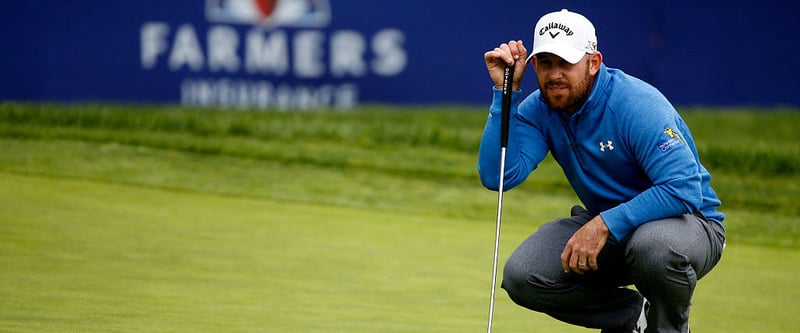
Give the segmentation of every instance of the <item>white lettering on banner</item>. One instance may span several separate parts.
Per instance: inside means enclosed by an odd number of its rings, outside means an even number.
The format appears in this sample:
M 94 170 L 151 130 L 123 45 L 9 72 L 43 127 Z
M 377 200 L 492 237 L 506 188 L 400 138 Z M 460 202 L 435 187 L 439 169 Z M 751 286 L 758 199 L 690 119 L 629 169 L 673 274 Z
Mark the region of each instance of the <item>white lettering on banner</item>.
M 248 73 L 274 74 L 280 76 L 284 76 L 288 72 L 289 66 L 289 59 L 286 34 L 282 31 L 277 31 L 266 38 L 258 30 L 252 30 L 247 34 L 247 38 L 245 58 L 246 68 Z
M 303 51 L 294 53 L 294 71 L 295 75 L 301 78 L 319 78 L 324 74 L 325 68 L 322 51 L 323 49 L 324 36 L 321 32 L 315 31 L 301 31 L 295 35 L 294 42 L 294 49 Z
M 407 64 L 407 56 L 402 46 L 405 40 L 405 37 L 402 31 L 394 29 L 387 29 L 379 32 L 374 36 L 372 45 L 373 51 L 377 56 L 372 62 L 372 66 L 375 73 L 384 76 L 391 76 L 396 75 L 403 71 Z
M 194 29 L 190 24 L 184 24 L 177 30 L 172 50 L 169 56 L 169 66 L 171 70 L 176 71 L 186 66 L 195 71 L 199 71 L 203 69 L 204 59 L 198 39 Z
M 144 70 L 164 70 L 221 75 L 230 74 L 244 74 L 253 80 L 224 78 L 205 79 L 187 78 L 182 81 L 180 91 L 182 103 L 188 105 L 256 108 L 299 109 L 332 107 L 351 108 L 359 103 L 359 86 L 354 82 L 341 83 L 342 79 L 367 77 L 371 75 L 389 77 L 401 74 L 408 66 L 408 56 L 404 47 L 405 37 L 403 31 L 391 28 L 379 30 L 370 37 L 357 30 L 285 30 L 254 26 L 244 31 L 228 25 L 212 25 L 200 32 L 190 23 L 179 24 L 176 30 L 167 22 L 146 22 L 140 28 L 140 64 Z M 336 80 L 336 83 L 320 83 L 320 80 Z M 303 80 L 314 80 L 312 85 Z M 292 83 L 280 83 L 289 79 Z
M 151 22 L 143 25 L 140 32 L 140 45 L 141 43 L 140 60 L 143 68 L 148 69 L 152 69 L 156 65 L 158 55 L 165 53 L 168 49 L 167 36 L 169 32 L 169 25 L 162 23 L 157 23 Z
M 331 106 L 344 109 L 351 108 L 358 104 L 359 90 L 357 85 L 348 83 L 336 85 L 330 84 L 315 86 L 281 84 L 276 86 L 267 81 L 234 80 L 226 79 L 213 80 L 199 79 L 185 79 L 181 85 L 181 100 L 183 105 L 249 108 L 270 108 L 282 110 L 291 109 L 302 109 L 323 108 Z
M 363 55 L 366 49 L 364 38 L 357 31 L 338 31 L 332 34 L 331 41 L 331 53 L 330 57 L 331 69 L 331 74 L 336 77 L 342 77 L 349 74 L 356 77 L 363 76 L 366 71 L 366 65 L 363 59 Z
M 351 30 L 333 31 L 329 36 L 318 30 L 300 30 L 291 34 L 279 29 L 267 31 L 258 27 L 251 28 L 243 38 L 235 28 L 222 25 L 211 26 L 206 33 L 206 49 L 202 48 L 196 29 L 190 24 L 181 24 L 172 36 L 168 23 L 149 22 L 142 25 L 140 33 L 141 52 L 140 57 L 141 66 L 148 71 L 157 68 L 162 57 L 167 56 L 167 68 L 171 71 L 189 70 L 196 73 L 204 71 L 238 73 L 243 70 L 247 73 L 280 76 L 293 75 L 300 78 L 320 78 L 328 74 L 334 77 L 364 77 L 370 74 L 382 76 L 392 76 L 400 74 L 407 67 L 408 57 L 403 45 L 405 37 L 401 30 L 388 28 L 378 31 L 369 40 L 360 32 Z
M 240 60 L 236 53 L 239 45 L 239 39 L 235 29 L 227 26 L 215 26 L 210 29 L 208 35 L 208 44 L 216 46 L 213 48 L 209 48 L 208 59 L 208 68 L 213 72 L 224 70 L 230 73 L 234 73 L 238 71 L 240 67 Z

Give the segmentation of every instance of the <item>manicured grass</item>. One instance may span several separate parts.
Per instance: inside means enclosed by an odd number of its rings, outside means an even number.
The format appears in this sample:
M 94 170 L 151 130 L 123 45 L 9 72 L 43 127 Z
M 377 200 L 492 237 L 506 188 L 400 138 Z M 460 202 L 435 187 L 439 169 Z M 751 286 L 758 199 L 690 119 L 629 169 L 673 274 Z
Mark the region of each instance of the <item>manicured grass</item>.
M 0 327 L 7 332 L 342 332 L 480 331 L 485 328 L 493 238 L 493 222 L 472 219 L 439 217 L 426 214 L 400 214 L 365 208 L 352 208 L 226 196 L 207 193 L 154 189 L 89 181 L 0 173 L 0 234 Z M 694 302 L 692 328 L 706 332 L 793 332 L 800 329 L 791 309 L 800 293 L 793 287 L 800 252 L 780 249 L 731 245 L 719 267 L 700 283 Z M 494 330 L 505 332 L 587 332 L 516 307 L 499 290 Z M 505 223 L 501 254 L 503 259 L 534 227 L 528 221 L 510 220 Z
M 482 110 L 451 107 L 443 110 L 377 107 L 351 112 L 314 112 L 298 113 L 191 110 L 169 107 L 81 105 L 0 104 L 0 332 L 445 332 L 485 330 L 497 194 L 481 188 L 475 172 L 476 151 L 486 114 Z M 800 169 L 800 138 L 795 129 L 800 113 L 783 110 L 722 112 L 689 109 L 685 114 L 727 213 L 728 248 L 718 268 L 701 281 L 694 300 L 692 329 L 707 332 L 800 332 L 791 305 L 800 295 L 792 285 L 800 267 Z M 576 200 L 555 163 L 548 158 L 523 186 L 505 194 L 501 259 L 540 224 L 564 215 Z M 494 324 L 497 332 L 587 332 L 517 307 L 499 290 Z

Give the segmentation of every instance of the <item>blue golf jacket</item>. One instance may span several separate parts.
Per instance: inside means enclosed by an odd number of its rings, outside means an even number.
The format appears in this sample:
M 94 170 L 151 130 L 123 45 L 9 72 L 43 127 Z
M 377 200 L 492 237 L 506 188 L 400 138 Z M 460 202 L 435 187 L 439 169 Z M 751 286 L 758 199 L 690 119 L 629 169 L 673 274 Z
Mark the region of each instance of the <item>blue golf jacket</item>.
M 589 97 L 582 107 L 570 116 L 550 109 L 541 97 L 540 91 L 536 90 L 520 102 L 522 91 L 513 91 L 503 190 L 508 190 L 523 182 L 549 152 L 559 164 L 578 197 L 592 215 L 601 215 L 613 236 L 619 241 L 640 225 L 647 222 L 688 213 L 701 213 L 710 221 L 722 224 L 725 215 L 716 209 L 721 203 L 710 184 L 711 178 L 709 172 L 700 162 L 694 141 L 688 127 L 670 102 L 654 87 L 617 69 L 609 68 L 602 64 Z M 478 170 L 483 185 L 493 191 L 499 188 L 501 109 L 502 91 L 493 87 L 493 100 L 480 146 Z

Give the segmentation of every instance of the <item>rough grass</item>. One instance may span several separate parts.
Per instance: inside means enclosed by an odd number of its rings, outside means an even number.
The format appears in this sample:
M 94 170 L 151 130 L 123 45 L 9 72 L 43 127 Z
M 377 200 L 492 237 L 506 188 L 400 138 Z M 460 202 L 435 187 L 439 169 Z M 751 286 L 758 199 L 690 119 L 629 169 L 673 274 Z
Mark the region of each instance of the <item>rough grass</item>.
M 349 112 L 294 112 L 226 111 L 157 106 L 62 105 L 0 103 L 0 138 L 5 138 L 4 149 L 15 152 L 0 156 L 0 169 L 37 173 L 52 173 L 59 168 L 42 167 L 38 159 L 74 153 L 63 147 L 53 147 L 47 152 L 26 145 L 63 144 L 66 148 L 72 143 L 103 144 L 103 153 L 84 152 L 86 159 L 101 158 L 118 146 L 167 152 L 182 152 L 247 159 L 300 169 L 314 167 L 349 175 L 368 175 L 373 179 L 402 179 L 411 183 L 432 180 L 445 184 L 459 184 L 479 188 L 475 171 L 476 153 L 486 114 L 483 109 L 462 107 L 420 108 L 375 106 Z M 800 133 L 795 128 L 800 122 L 800 113 L 790 109 L 737 109 L 729 110 L 688 108 L 682 111 L 694 134 L 702 160 L 712 173 L 712 183 L 723 201 L 722 210 L 728 214 L 729 239 L 748 243 L 800 247 L 800 234 L 796 222 L 800 215 Z M 549 157 L 517 192 L 522 198 L 537 193 L 552 193 L 575 198 L 555 163 Z M 412 210 L 427 205 L 420 200 L 406 199 L 403 191 L 387 196 L 382 189 L 362 190 L 365 182 L 377 187 L 380 181 L 361 180 L 351 186 L 359 196 L 374 198 L 373 203 L 391 200 L 391 204 L 380 205 Z M 296 193 L 295 199 L 325 202 L 361 202 L 344 191 L 332 200 L 328 189 Z M 82 177 L 92 178 L 104 174 L 106 181 L 141 182 L 135 179 L 114 178 L 118 166 L 90 165 L 76 169 L 94 171 L 82 173 Z M 199 181 L 149 181 L 149 186 L 194 187 Z M 446 214 L 462 214 L 476 211 L 468 205 L 459 206 L 452 204 L 440 205 Z M 228 186 L 227 192 L 242 193 L 236 186 Z M 258 179 L 240 181 L 259 183 Z M 60 172 L 70 174 L 75 168 Z M 224 182 L 213 186 L 225 187 Z

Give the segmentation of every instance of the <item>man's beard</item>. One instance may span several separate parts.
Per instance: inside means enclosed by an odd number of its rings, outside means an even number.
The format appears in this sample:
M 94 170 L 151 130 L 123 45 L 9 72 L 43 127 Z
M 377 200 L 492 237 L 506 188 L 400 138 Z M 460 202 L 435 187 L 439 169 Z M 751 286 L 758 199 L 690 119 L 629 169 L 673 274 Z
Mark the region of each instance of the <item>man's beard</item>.
M 541 94 L 546 104 L 555 111 L 564 112 L 571 114 L 577 111 L 587 100 L 594 82 L 593 81 L 594 77 L 589 74 L 588 65 L 586 71 L 583 81 L 579 82 L 575 86 L 570 85 L 566 82 L 548 82 L 543 85 L 543 89 L 541 89 Z M 562 87 L 566 84 L 569 92 L 566 96 L 559 96 L 555 98 L 548 93 L 548 86 L 555 86 Z

